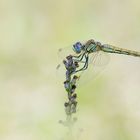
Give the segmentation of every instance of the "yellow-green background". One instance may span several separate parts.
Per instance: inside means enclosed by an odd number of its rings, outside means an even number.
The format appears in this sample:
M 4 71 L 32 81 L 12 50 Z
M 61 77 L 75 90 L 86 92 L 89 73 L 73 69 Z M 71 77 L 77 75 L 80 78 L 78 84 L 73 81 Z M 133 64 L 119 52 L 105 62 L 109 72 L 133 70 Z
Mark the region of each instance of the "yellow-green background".
M 60 81 L 56 75 L 56 66 L 61 60 L 57 56 L 57 50 L 62 47 L 68 46 L 76 41 L 87 40 L 92 38 L 103 43 L 109 43 L 124 48 L 140 51 L 140 0 L 75 0 L 62 0 L 58 1 L 54 0 L 0 0 L 0 140 L 67 140 L 67 128 L 58 123 L 60 119 L 65 120 L 65 114 L 63 105 L 66 100 L 66 93 L 63 87 L 63 81 Z M 78 111 L 76 115 L 78 119 L 74 133 L 75 140 L 140 140 L 140 59 L 133 57 L 117 55 L 111 55 L 110 63 L 100 77 L 86 86 L 77 88 L 78 100 Z

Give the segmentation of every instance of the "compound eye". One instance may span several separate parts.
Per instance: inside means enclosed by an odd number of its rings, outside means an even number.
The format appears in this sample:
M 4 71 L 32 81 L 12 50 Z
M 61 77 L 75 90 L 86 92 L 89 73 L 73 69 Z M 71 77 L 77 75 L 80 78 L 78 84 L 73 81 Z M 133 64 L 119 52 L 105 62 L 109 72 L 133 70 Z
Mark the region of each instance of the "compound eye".
M 76 53 L 80 53 L 82 49 L 82 44 L 79 42 L 78 42 L 73 45 L 74 49 L 74 50 Z

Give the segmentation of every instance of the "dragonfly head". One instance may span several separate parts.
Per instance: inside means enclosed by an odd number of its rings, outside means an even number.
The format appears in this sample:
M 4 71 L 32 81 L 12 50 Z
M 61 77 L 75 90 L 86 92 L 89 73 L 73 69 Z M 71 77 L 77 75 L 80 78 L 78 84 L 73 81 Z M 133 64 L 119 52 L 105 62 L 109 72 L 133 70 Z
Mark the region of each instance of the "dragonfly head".
M 76 42 L 73 46 L 74 53 L 75 51 L 77 54 L 81 53 L 82 49 L 82 45 L 83 46 L 80 42 Z

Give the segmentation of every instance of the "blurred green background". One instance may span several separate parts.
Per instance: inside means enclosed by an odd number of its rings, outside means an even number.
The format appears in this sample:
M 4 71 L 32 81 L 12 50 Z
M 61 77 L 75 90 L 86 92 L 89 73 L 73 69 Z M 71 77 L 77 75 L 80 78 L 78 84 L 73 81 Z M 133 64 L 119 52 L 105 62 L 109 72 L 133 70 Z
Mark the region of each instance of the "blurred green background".
M 73 0 L 69 1 L 63 0 L 58 1 L 52 0 L 0 0 L 0 140 L 67 140 L 67 128 L 58 123 L 59 119 L 66 120 L 63 104 L 67 100 L 66 93 L 63 86 L 63 81 L 60 81 L 56 75 L 56 65 L 62 60 L 58 58 L 57 53 L 58 49 L 69 45 L 77 41 L 85 41 L 92 38 L 103 43 L 109 43 L 124 48 L 140 51 L 140 0 L 88 0 L 84 1 L 78 0 Z M 116 55 L 112 54 L 110 62 L 99 78 L 91 82 L 86 86 L 77 88 L 78 100 L 78 111 L 76 115 L 78 119 L 74 132 L 75 140 L 139 140 L 140 138 L 140 78 L 140 59 L 135 57 Z

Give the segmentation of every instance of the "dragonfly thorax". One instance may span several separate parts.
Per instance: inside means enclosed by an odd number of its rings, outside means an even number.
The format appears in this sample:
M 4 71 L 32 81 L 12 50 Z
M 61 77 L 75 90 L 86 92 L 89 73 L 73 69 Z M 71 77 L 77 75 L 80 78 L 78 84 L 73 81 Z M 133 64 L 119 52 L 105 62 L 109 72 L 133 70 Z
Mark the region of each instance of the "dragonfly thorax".
M 97 52 L 97 51 L 101 50 L 101 43 L 100 42 L 96 42 L 92 39 L 90 40 L 89 40 L 85 43 L 85 47 L 84 50 L 89 53 Z
M 88 52 L 89 53 L 93 53 L 101 50 L 101 47 L 96 44 L 92 44 L 90 45 L 86 48 L 87 53 Z

